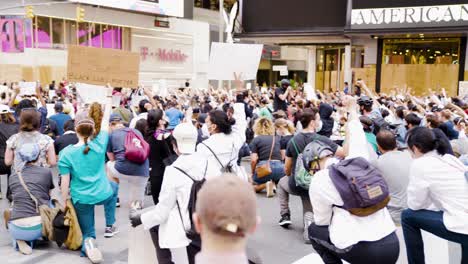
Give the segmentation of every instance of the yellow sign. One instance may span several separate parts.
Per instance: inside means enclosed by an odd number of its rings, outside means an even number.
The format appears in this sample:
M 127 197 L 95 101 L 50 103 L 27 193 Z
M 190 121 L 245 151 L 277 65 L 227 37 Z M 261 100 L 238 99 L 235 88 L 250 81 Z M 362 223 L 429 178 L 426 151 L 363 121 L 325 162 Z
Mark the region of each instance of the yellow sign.
M 108 83 L 115 87 L 121 87 L 134 88 L 138 87 L 139 69 L 140 59 L 139 54 L 130 52 L 112 49 L 96 48 L 85 47 L 70 45 L 68 48 L 68 58 L 67 77 L 69 81 L 83 83 L 98 85 L 105 85 Z

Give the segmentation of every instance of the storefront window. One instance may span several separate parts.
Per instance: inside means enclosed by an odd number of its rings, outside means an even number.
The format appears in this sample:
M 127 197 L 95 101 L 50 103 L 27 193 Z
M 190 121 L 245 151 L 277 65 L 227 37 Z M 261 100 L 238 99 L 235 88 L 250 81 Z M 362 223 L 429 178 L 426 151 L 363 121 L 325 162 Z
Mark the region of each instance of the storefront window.
M 102 24 L 84 22 L 79 24 L 75 21 L 56 18 L 44 17 L 35 17 L 33 21 L 29 20 L 25 20 L 25 35 L 26 47 L 49 48 L 56 48 L 63 49 L 68 45 L 75 45 L 88 46 L 100 48 L 126 49 L 130 50 L 130 28 L 126 28 Z M 34 29 L 30 28 L 34 25 Z
M 93 24 L 95 23 L 91 24 L 91 46 L 94 47 L 101 48 L 101 35 L 102 33 L 101 28 L 101 24 Z
M 459 52 L 460 42 L 458 38 L 422 38 L 420 39 L 388 39 L 384 40 L 383 55 L 383 64 L 459 64 Z
M 194 6 L 200 8 L 215 10 L 219 10 L 219 0 L 195 0 L 194 2 Z M 232 7 L 236 1 L 237 0 L 224 0 L 223 3 L 224 3 L 224 7 L 225 9 L 229 9 L 232 8 Z
M 53 46 L 56 48 L 64 48 L 65 40 L 65 33 L 64 20 L 62 19 L 52 18 L 52 30 Z
M 51 18 L 47 17 L 37 17 L 36 20 L 36 30 L 34 36 L 35 43 L 37 48 L 51 48 L 52 41 L 51 36 Z
M 78 42 L 80 46 L 89 46 L 89 38 L 90 28 L 90 24 L 86 22 L 82 22 L 84 23 L 78 23 L 78 33 L 77 31 Z
M 24 21 L 24 25 L 25 43 L 25 47 L 28 48 L 32 48 L 33 46 L 33 20 L 29 19 L 25 19 Z

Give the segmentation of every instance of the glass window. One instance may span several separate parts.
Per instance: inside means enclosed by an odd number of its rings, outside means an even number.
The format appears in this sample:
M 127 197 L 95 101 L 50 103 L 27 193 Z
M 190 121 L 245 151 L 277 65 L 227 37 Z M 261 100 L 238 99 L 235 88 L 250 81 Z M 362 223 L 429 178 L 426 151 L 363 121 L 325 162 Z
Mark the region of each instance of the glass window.
M 90 28 L 90 24 L 86 22 L 81 22 L 83 23 L 78 23 L 78 33 L 77 31 L 78 42 L 80 46 L 89 46 L 89 38 Z
M 77 39 L 77 29 L 76 22 L 74 21 L 65 20 L 66 36 L 66 44 L 71 45 L 76 45 L 78 44 Z
M 34 36 L 34 41 L 36 45 L 37 48 L 51 48 L 52 43 L 51 34 L 51 18 L 47 17 L 36 17 L 36 30 Z
M 91 46 L 94 47 L 101 48 L 101 37 L 102 35 L 101 24 L 97 24 L 93 23 L 91 25 Z
M 103 24 L 102 33 L 102 47 L 104 48 L 108 48 L 121 49 L 122 45 L 122 28 L 116 26 L 104 25 Z
M 421 38 L 419 39 L 388 39 L 384 40 L 383 55 L 383 64 L 459 64 L 459 55 L 460 39 L 456 38 Z
M 52 32 L 53 44 L 55 48 L 64 48 L 65 41 L 64 20 L 62 19 L 52 18 Z
M 33 46 L 33 35 L 32 37 L 33 31 L 33 20 L 31 19 L 25 19 L 24 21 L 24 25 L 25 43 L 25 47 L 28 48 L 32 48 Z

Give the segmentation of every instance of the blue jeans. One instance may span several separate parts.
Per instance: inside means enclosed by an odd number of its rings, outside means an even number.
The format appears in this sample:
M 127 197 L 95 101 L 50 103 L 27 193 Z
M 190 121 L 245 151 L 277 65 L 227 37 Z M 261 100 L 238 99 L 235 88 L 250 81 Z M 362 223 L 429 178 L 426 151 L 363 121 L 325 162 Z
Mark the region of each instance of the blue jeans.
M 281 178 L 285 176 L 284 168 L 284 164 L 280 161 L 272 160 L 271 162 L 270 160 L 270 165 L 272 172 L 271 174 L 262 178 L 258 178 L 256 174 L 256 172 L 254 172 L 253 177 L 253 181 L 257 184 L 263 184 L 271 180 L 275 182 L 276 183 L 278 183 Z M 265 164 L 269 161 L 260 161 L 257 165 L 257 167 Z
M 461 244 L 462 248 L 462 264 L 468 264 L 468 235 L 457 233 L 447 230 L 443 222 L 443 212 L 437 212 L 426 210 L 419 210 L 415 211 L 410 209 L 407 209 L 402 212 L 402 227 L 407 251 L 408 263 L 411 264 L 424 264 L 425 262 L 423 238 L 422 240 L 421 230 L 424 230 L 437 236 L 444 239 Z
M 115 216 L 116 204 L 118 192 L 119 185 L 111 180 L 111 185 L 113 189 L 114 193 L 107 199 L 95 204 L 88 204 L 74 203 L 74 205 L 77 216 L 82 233 L 83 237 L 82 251 L 84 254 L 84 243 L 87 238 L 96 238 L 95 228 L 94 211 L 94 207 L 97 205 L 104 205 L 105 214 L 106 226 L 112 226 L 115 222 Z
M 38 240 L 43 237 L 42 236 L 42 224 L 34 225 L 36 226 L 27 227 L 23 227 L 17 226 L 11 222 L 9 222 L 8 225 L 8 230 L 13 240 L 13 247 L 17 247 L 16 241 L 19 240 L 26 241 L 24 242 L 29 242 L 32 249 L 34 241 Z
M 329 237 L 329 226 L 318 226 L 313 223 L 308 227 L 309 238 L 314 249 L 320 256 L 325 264 L 342 264 L 342 259 L 350 263 L 369 264 L 395 264 L 399 256 L 399 243 L 398 238 L 394 232 L 387 236 L 377 241 L 368 242 L 366 241 L 362 241 L 345 249 L 339 249 L 332 244 Z

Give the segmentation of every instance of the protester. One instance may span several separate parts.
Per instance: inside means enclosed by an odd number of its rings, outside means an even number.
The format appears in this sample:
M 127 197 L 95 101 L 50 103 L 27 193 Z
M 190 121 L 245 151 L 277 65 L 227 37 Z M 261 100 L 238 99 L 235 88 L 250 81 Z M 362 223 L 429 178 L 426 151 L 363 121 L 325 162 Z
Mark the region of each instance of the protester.
M 407 189 L 409 181 L 410 168 L 412 161 L 411 157 L 408 151 L 399 151 L 397 148 L 397 142 L 394 134 L 388 130 L 381 130 L 377 135 L 377 141 L 379 152 L 383 154 L 375 161 L 375 165 L 381 172 L 388 185 L 391 199 L 387 207 L 395 223 L 400 224 L 401 218 L 401 212 L 408 207 L 407 204 Z
M 251 168 L 253 173 L 252 177 L 256 190 L 259 191 L 266 188 L 268 198 L 274 196 L 274 192 L 275 186 L 284 175 L 284 164 L 282 163 L 281 148 L 281 137 L 275 135 L 275 128 L 273 122 L 267 118 L 260 118 L 255 122 L 254 129 L 256 136 L 250 144 L 251 154 Z M 257 170 L 267 165 L 271 172 L 267 175 L 259 176 Z
M 309 193 L 314 210 L 313 223 L 308 227 L 310 239 L 313 247 L 325 263 L 341 263 L 342 259 L 352 263 L 384 263 L 395 264 L 399 255 L 399 243 L 395 231 L 395 227 L 386 208 L 378 209 L 366 215 L 355 215 L 346 209 L 346 197 L 351 200 L 356 198 L 347 195 L 355 192 L 348 186 L 337 185 L 337 180 L 333 174 L 330 166 L 337 162 L 332 159 L 334 152 L 333 148 L 321 141 L 314 141 L 305 149 L 311 151 L 306 154 L 311 158 L 307 164 L 311 170 L 316 171 L 311 181 Z M 348 125 L 347 138 L 350 148 L 347 158 L 361 157 L 364 163 L 369 157 L 366 148 L 361 147 L 366 140 L 358 117 L 356 101 L 349 100 L 348 107 L 350 113 Z M 371 184 L 375 184 L 379 176 L 373 175 L 373 180 Z M 348 171 L 354 173 L 354 177 L 361 177 L 356 171 Z M 378 172 L 371 169 L 370 173 Z M 375 187 L 381 188 L 381 184 Z M 359 188 L 357 184 L 354 188 Z
M 330 105 L 325 103 L 321 103 L 319 107 L 320 121 L 321 119 L 322 125 L 317 131 L 318 134 L 329 138 L 332 134 L 335 122 L 333 118 L 331 117 L 333 113 L 333 107 Z
M 107 130 L 109 125 L 110 107 L 111 103 L 107 102 L 105 106 L 105 112 L 103 116 L 102 123 L 99 134 L 94 137 L 95 131 L 95 124 L 93 120 L 89 118 L 85 118 L 76 120 L 76 130 L 79 141 L 77 144 L 68 146 L 60 153 L 58 166 L 62 181 L 61 187 L 62 197 L 62 203 L 65 204 L 70 190 L 70 196 L 76 211 L 79 223 L 83 236 L 82 254 L 88 257 L 92 263 L 100 263 L 103 259 L 102 254 L 96 246 L 96 240 L 94 214 L 94 207 L 97 205 L 104 205 L 106 222 L 104 237 L 111 237 L 118 233 L 115 223 L 115 211 L 117 199 L 118 188 L 118 184 L 107 177 L 105 169 L 105 155 L 109 138 Z
M 7 179 L 7 187 L 8 185 L 8 180 L 10 176 L 11 172 L 11 167 L 5 164 L 5 153 L 7 146 L 6 142 L 10 137 L 18 132 L 19 127 L 13 115 L 13 113 L 7 105 L 0 104 L 0 175 L 6 175 Z M 11 202 L 11 195 L 8 187 L 7 190 L 6 196 Z M 3 197 L 0 186 L 0 199 L 4 198 Z
M 287 99 L 290 92 L 291 91 L 290 84 L 289 80 L 285 79 L 284 78 L 281 82 L 281 87 L 280 87 L 275 90 L 274 105 L 274 111 L 276 112 L 280 110 L 287 111 Z
M 194 126 L 189 123 L 182 123 L 175 127 L 173 135 L 177 143 L 177 152 L 181 154 L 174 163 L 166 169 L 158 204 L 142 213 L 135 210 L 131 215 L 132 226 L 142 223 L 147 230 L 159 225 L 159 234 L 152 237 L 158 244 L 156 251 L 158 259 L 158 263 L 172 263 L 172 258 L 170 251 L 166 254 L 158 248 L 169 249 L 187 247 L 187 253 L 190 264 L 194 263 L 195 254 L 200 250 L 200 241 L 190 241 L 186 235 L 186 230 L 191 228 L 191 219 L 188 210 L 189 202 L 191 194 L 191 189 L 194 182 L 204 180 L 208 161 L 199 156 L 194 154 L 197 140 L 197 132 Z
M 250 235 L 254 233 L 257 225 L 257 211 L 256 198 L 249 184 L 244 181 L 240 180 L 238 176 L 232 175 L 221 175 L 221 176 L 207 181 L 198 194 L 196 206 L 196 214 L 193 216 L 196 229 L 200 234 L 202 242 L 201 252 L 196 257 L 196 264 L 215 264 L 219 263 L 232 264 L 245 264 L 249 263 L 246 251 L 247 239 Z M 225 209 L 230 207 L 230 211 Z
M 289 142 L 293 137 L 295 132 L 295 128 L 292 122 L 282 118 L 275 120 L 275 126 L 277 135 L 281 136 L 280 144 L 281 146 L 281 156 L 282 156 L 281 160 L 284 161 L 286 157 L 286 149 Z
M 20 252 L 27 255 L 31 254 L 35 241 L 42 238 L 42 221 L 39 212 L 39 206 L 49 204 L 51 199 L 50 196 L 51 191 L 54 187 L 51 169 L 34 165 L 39 158 L 41 149 L 37 143 L 25 143 L 20 146 L 17 152 L 21 164 L 13 171 L 8 184 L 12 194 L 13 206 L 8 213 L 8 229 L 13 239 L 15 249 L 17 246 Z
M 176 108 L 176 103 L 172 101 L 169 101 L 167 104 L 167 108 L 165 111 L 165 113 L 169 121 L 169 124 L 167 128 L 168 130 L 172 130 L 183 120 L 184 116 L 184 114 L 180 110 Z
M 130 160 L 126 155 L 127 147 L 134 145 L 143 149 L 143 136 L 137 129 L 126 128 L 122 122 L 120 115 L 112 114 L 109 121 L 111 134 L 109 136 L 109 141 L 107 147 L 107 156 L 109 160 L 107 163 L 107 169 L 108 177 L 112 178 L 121 185 L 123 184 L 127 186 L 128 192 L 124 194 L 129 196 L 128 202 L 132 207 L 141 208 L 143 207 L 144 195 L 144 191 L 149 175 L 149 162 L 147 156 L 143 161 L 138 162 Z M 137 135 L 131 138 L 132 142 L 127 143 L 127 139 L 129 136 L 129 132 Z
M 22 109 L 20 116 L 20 121 L 19 132 L 10 137 L 6 142 L 7 147 L 5 153 L 5 165 L 8 166 L 12 165 L 12 170 L 14 170 L 21 164 L 21 160 L 17 154 L 18 148 L 27 143 L 35 143 L 39 145 L 40 151 L 39 157 L 35 163 L 39 166 L 44 167 L 53 166 L 57 163 L 54 149 L 53 140 L 48 136 L 44 135 L 39 132 L 40 126 L 40 114 L 34 109 Z
M 54 121 L 56 123 L 58 131 L 58 135 L 56 136 L 62 136 L 64 132 L 64 125 L 66 121 L 71 120 L 71 117 L 63 112 L 64 110 L 63 104 L 61 102 L 57 102 L 54 107 L 56 114 L 50 116 L 50 119 Z
M 286 150 L 285 173 L 288 177 L 285 177 L 280 180 L 277 191 L 279 198 L 281 218 L 279 222 L 279 225 L 286 228 L 291 224 L 291 216 L 289 206 L 289 195 L 299 195 L 302 201 L 304 229 L 304 239 L 308 243 L 307 227 L 310 223 L 310 217 L 312 210 L 308 194 L 308 190 L 301 187 L 296 184 L 295 175 L 296 162 L 299 155 L 310 142 L 317 141 L 321 141 L 330 146 L 334 155 L 339 157 L 343 157 L 344 153 L 343 149 L 326 137 L 317 134 L 316 132 L 321 125 L 319 113 L 316 109 L 308 109 L 301 115 L 300 122 L 302 124 L 303 130 L 292 138 L 288 145 Z
M 74 144 L 78 143 L 78 138 L 75 131 L 75 127 L 74 120 L 69 120 L 65 122 L 64 127 L 64 134 L 60 137 L 54 141 L 54 147 L 56 155 L 60 155 L 58 154 L 65 148 L 70 145 L 74 145 Z
M 468 214 L 468 182 L 466 178 L 467 171 L 464 165 L 452 155 L 447 155 L 439 145 L 436 137 L 430 129 L 419 127 L 409 131 L 407 142 L 414 160 L 410 169 L 410 179 L 408 187 L 408 209 L 404 210 L 401 218 L 407 253 L 408 263 L 424 263 L 424 245 L 420 230 L 424 230 L 444 239 L 461 244 L 462 248 L 462 263 L 466 262 L 468 258 Z

